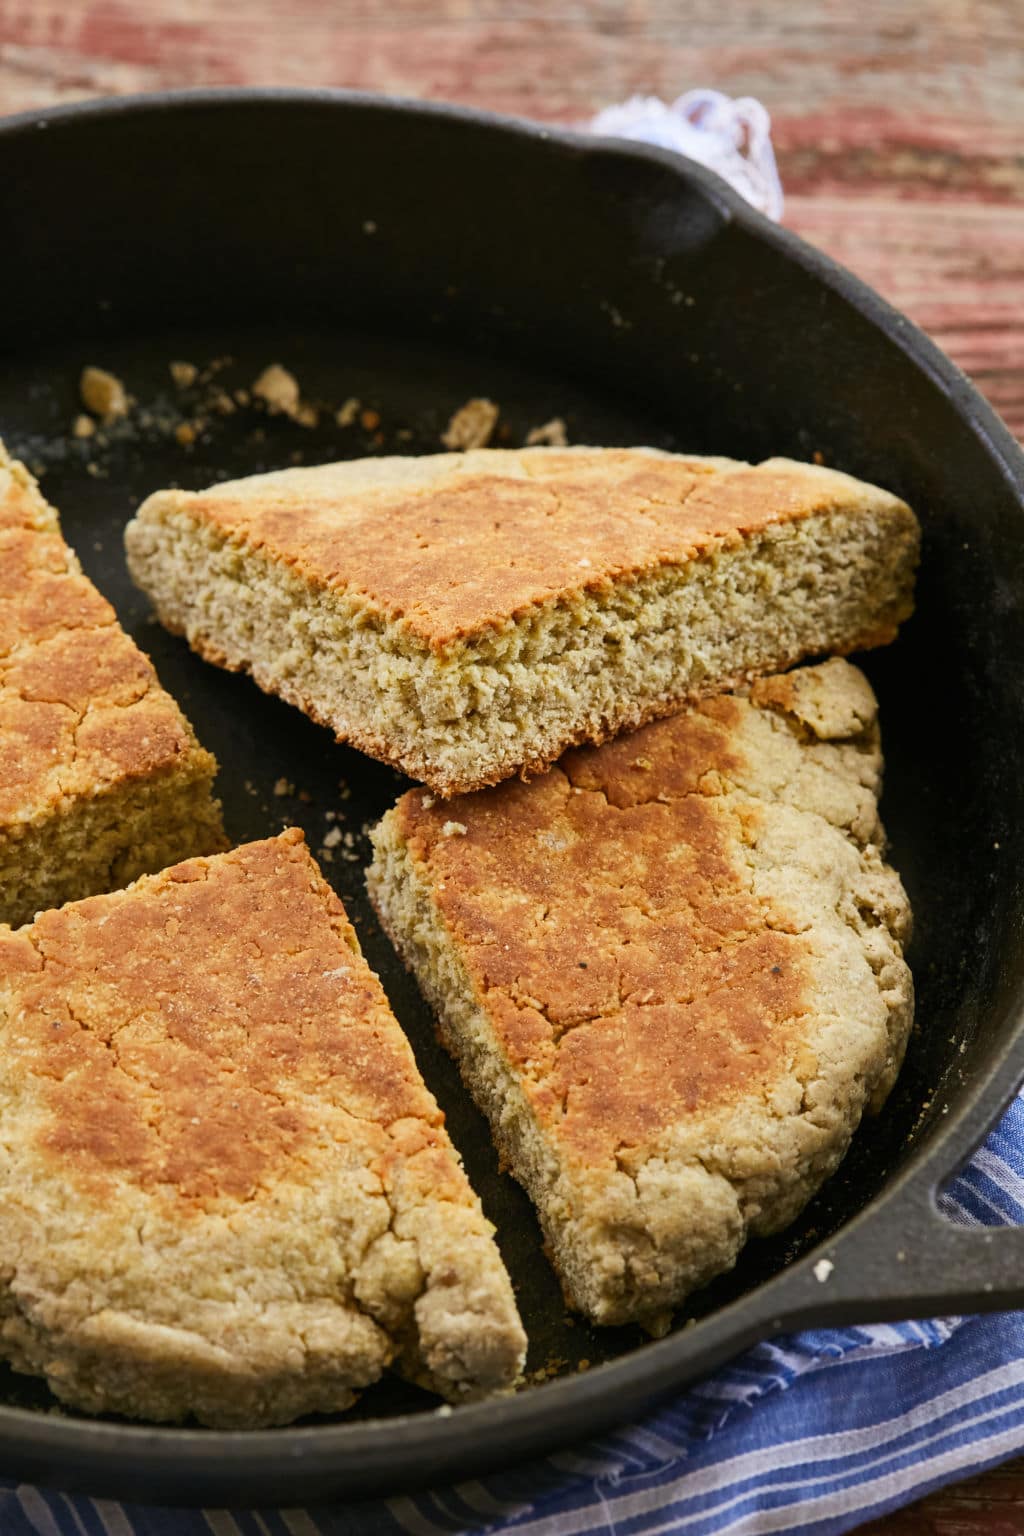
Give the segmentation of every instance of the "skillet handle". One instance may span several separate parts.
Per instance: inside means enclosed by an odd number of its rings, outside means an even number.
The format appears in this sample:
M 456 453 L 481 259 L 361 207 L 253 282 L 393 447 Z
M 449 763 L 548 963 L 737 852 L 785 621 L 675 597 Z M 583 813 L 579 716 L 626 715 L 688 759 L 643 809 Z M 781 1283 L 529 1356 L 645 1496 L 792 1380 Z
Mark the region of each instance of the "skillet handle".
M 859 1244 L 841 1243 L 826 1246 L 805 1270 L 803 1316 L 813 1315 L 821 1324 L 892 1321 L 923 1318 L 936 1315 L 1024 1309 L 1024 1227 L 982 1228 L 956 1226 L 934 1208 L 925 1218 L 863 1233 Z
M 897 1178 L 884 1197 L 780 1277 L 780 1296 L 771 1329 L 876 1322 L 894 1322 L 952 1313 L 1001 1312 L 1024 1309 L 1024 1226 L 978 1227 L 955 1224 L 937 1207 L 936 1193 L 952 1167 L 959 1167 L 997 1115 L 982 1111 L 972 1128 L 932 1149 L 924 1164 Z
M 783 1328 L 897 1321 L 952 1314 L 1024 1309 L 1024 1226 L 994 1227 L 962 1226 L 950 1221 L 936 1205 L 934 1180 L 926 1174 L 903 1181 L 877 1209 L 869 1210 L 781 1278 L 793 1282 L 771 1327 L 780 1322 Z

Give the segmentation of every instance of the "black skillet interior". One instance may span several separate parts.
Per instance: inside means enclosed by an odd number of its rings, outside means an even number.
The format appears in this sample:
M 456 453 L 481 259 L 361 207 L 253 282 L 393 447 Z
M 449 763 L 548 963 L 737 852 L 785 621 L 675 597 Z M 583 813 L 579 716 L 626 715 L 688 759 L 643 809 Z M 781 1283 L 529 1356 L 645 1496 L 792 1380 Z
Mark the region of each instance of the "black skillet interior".
M 520 443 L 529 429 L 559 415 L 573 443 L 637 443 L 743 457 L 812 456 L 897 489 L 920 511 L 926 532 L 918 612 L 894 647 L 863 659 L 880 696 L 888 772 L 883 815 L 918 918 L 911 956 L 919 993 L 919 1023 L 904 1072 L 883 1117 L 858 1137 L 842 1169 L 787 1234 L 749 1245 L 735 1270 L 680 1309 L 676 1330 L 750 1291 L 862 1209 L 1008 1035 L 1007 1004 L 1021 978 L 1022 762 L 1024 755 L 1024 666 L 1020 500 L 988 443 L 970 391 L 907 357 L 900 317 L 859 313 L 814 258 L 736 211 L 714 181 L 660 157 L 504 128 L 474 118 L 336 98 L 224 97 L 68 114 L 0 131 L 0 180 L 8 215 L 0 262 L 4 311 L 0 433 L 42 476 L 82 560 L 219 758 L 228 829 L 237 842 L 299 823 L 347 905 L 371 964 L 379 972 L 499 1235 L 531 1339 L 530 1372 L 571 1374 L 639 1348 L 634 1330 L 595 1331 L 565 1312 L 526 1197 L 497 1167 L 485 1127 L 435 1040 L 429 1014 L 383 938 L 364 895 L 365 830 L 405 783 L 242 679 L 205 666 L 152 622 L 126 575 L 120 538 L 126 518 L 149 490 L 364 454 L 435 452 L 449 414 L 472 395 L 500 404 L 502 441 Z M 321 413 L 314 429 L 245 405 L 224 416 L 209 405 L 212 391 L 243 389 L 272 361 L 289 367 Z M 86 363 L 113 369 L 138 402 L 129 421 L 98 439 L 74 439 L 78 374 Z M 389 1380 L 366 1394 L 355 1414 L 365 1419 L 430 1405 L 427 1395 Z M 45 1388 L 7 1372 L 0 1380 L 0 1403 L 53 1410 Z M 167 366 L 180 358 L 213 370 L 209 380 L 180 391 Z M 375 415 L 340 427 L 334 412 L 350 396 Z M 201 419 L 196 441 L 182 444 L 175 428 Z M 324 847 L 333 826 L 352 836 Z

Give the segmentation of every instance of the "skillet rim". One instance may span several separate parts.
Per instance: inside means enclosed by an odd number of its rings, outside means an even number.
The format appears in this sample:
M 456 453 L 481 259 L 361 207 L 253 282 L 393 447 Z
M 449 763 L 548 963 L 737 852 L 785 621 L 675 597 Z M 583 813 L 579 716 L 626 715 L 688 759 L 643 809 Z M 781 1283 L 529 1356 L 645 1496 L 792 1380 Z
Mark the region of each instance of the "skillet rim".
M 198 1494 L 249 1484 L 254 1492 L 312 1476 L 318 1489 L 367 1491 L 425 1483 L 435 1467 L 443 1478 L 552 1449 L 617 1423 L 685 1381 L 694 1380 L 741 1349 L 794 1323 L 850 1321 L 851 1293 L 846 1284 L 825 1295 L 812 1279 L 816 1259 L 852 1249 L 875 1226 L 905 1233 L 908 1219 L 924 1241 L 942 1242 L 933 1196 L 939 1181 L 975 1148 L 1024 1078 L 1024 991 L 1023 986 L 1000 1018 L 1008 1036 L 979 1067 L 974 1080 L 950 1088 L 950 1114 L 909 1152 L 897 1175 L 886 1179 L 860 1212 L 782 1272 L 695 1324 L 587 1372 L 541 1384 L 511 1398 L 365 1421 L 250 1431 L 219 1431 L 52 1417 L 37 1410 L 0 1406 L 0 1458 L 8 1464 L 19 1456 L 55 1458 L 67 1465 L 95 1465 L 99 1479 L 139 1488 L 151 1479 L 180 1479 L 186 1463 L 201 1483 Z M 443 119 L 470 131 L 509 135 L 568 154 L 646 161 L 662 168 L 757 240 L 764 242 L 838 297 L 899 350 L 946 398 L 998 469 L 1024 517 L 1024 453 L 1008 428 L 959 367 L 909 319 L 839 263 L 758 212 L 712 171 L 667 149 L 453 104 L 333 88 L 218 86 L 96 98 L 0 117 L 0 146 L 32 132 L 197 108 L 231 111 L 237 105 L 361 110 L 410 118 Z M 977 1234 L 973 1245 L 997 1251 L 1019 1271 L 1024 1252 L 1024 1229 L 1007 1229 L 995 1239 Z M 863 1316 L 904 1316 L 915 1283 L 926 1287 L 927 1261 L 910 1266 L 896 1308 L 860 1310 Z M 1020 1304 L 1024 1290 L 1007 1279 L 984 1294 L 970 1292 L 979 1309 Z M 405 1471 L 388 1463 L 396 1441 Z M 472 1444 L 472 1454 L 448 1449 L 458 1440 Z

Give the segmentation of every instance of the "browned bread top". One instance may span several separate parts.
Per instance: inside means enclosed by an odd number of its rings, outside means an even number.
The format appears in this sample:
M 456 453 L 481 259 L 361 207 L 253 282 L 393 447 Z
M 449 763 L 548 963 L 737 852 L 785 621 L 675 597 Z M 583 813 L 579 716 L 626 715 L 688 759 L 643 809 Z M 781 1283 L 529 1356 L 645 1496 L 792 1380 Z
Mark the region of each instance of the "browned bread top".
M 417 1380 L 456 1399 L 510 1386 L 520 1367 L 525 1342 L 508 1279 L 486 1222 L 406 1040 L 338 902 L 296 830 L 222 854 L 188 860 L 122 890 L 42 913 L 22 929 L 0 928 L 0 1055 L 2 1059 L 0 1209 L 6 1240 L 1 1351 L 20 1368 L 45 1374 L 59 1397 L 90 1410 L 245 1427 L 343 1408 L 393 1360 Z
M 395 807 L 396 831 L 417 867 L 428 870 L 433 898 L 535 1113 L 567 1159 L 592 1168 L 655 1146 L 661 1131 L 744 1103 L 770 1104 L 779 1082 L 816 1076 L 815 1037 L 820 1016 L 877 1008 L 877 994 L 868 968 L 845 999 L 822 977 L 820 940 L 801 905 L 827 900 L 827 889 L 801 876 L 801 867 L 843 856 L 867 887 L 873 878 L 826 822 L 850 832 L 859 843 L 881 840 L 875 802 L 880 766 L 873 697 L 860 672 L 839 661 L 756 683 L 748 696 L 719 696 L 599 747 L 570 751 L 555 768 L 527 785 L 517 781 L 441 803 L 410 790 Z M 767 861 L 781 868 L 779 894 L 768 901 L 755 871 Z M 897 927 L 907 920 L 901 891 L 874 856 L 880 890 L 899 900 Z M 777 801 L 823 817 L 780 823 Z
M 836 472 L 780 458 L 753 467 L 732 460 L 670 455 L 643 448 L 535 448 L 358 461 L 279 472 L 222 484 L 200 493 L 158 491 L 140 510 L 140 521 L 180 510 L 291 568 L 304 579 L 360 601 L 369 615 L 395 621 L 434 650 L 505 624 L 547 600 L 606 590 L 609 582 L 735 545 L 756 531 L 831 510 L 883 512 L 892 518 L 894 539 L 916 545 L 916 524 L 910 510 L 891 494 Z M 898 614 L 878 640 L 893 637 Z
M 24 467 L 8 457 L 0 444 L 0 827 L 37 820 L 71 797 L 90 794 L 117 782 L 172 770 L 184 759 L 200 755 L 211 765 L 174 700 L 162 689 L 150 662 L 119 627 L 114 610 L 81 572 L 76 558 L 61 536 L 57 517 Z
M 880 1107 L 899 1070 L 912 1019 L 913 988 L 903 954 L 911 913 L 898 876 L 884 864 L 877 802 L 881 765 L 874 698 L 864 675 L 839 658 L 708 700 L 597 748 L 570 751 L 544 776 L 438 802 L 413 789 L 378 824 L 367 884 L 386 927 L 438 1013 L 442 1036 L 491 1122 L 502 1157 L 534 1198 L 552 1257 L 571 1301 L 599 1323 L 664 1322 L 667 1308 L 733 1262 L 748 1234 L 774 1232 L 792 1218 L 841 1159 L 864 1110 Z

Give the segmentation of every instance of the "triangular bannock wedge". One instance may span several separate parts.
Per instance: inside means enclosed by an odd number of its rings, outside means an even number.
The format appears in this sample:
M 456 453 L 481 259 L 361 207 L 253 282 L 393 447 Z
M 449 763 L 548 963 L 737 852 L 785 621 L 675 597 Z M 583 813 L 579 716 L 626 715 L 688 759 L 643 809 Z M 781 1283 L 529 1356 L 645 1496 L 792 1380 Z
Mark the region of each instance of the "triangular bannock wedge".
M 877 803 L 881 765 L 874 696 L 862 673 L 841 659 L 762 680 L 742 695 L 721 695 L 601 747 L 576 750 L 530 784 L 514 781 L 442 804 L 418 790 L 408 792 L 376 828 L 368 886 L 384 924 L 437 1014 L 442 1035 L 490 1123 L 503 1160 L 532 1196 L 569 1302 L 602 1324 L 642 1321 L 657 1330 L 675 1303 L 733 1263 L 748 1234 L 771 1233 L 788 1223 L 838 1164 L 865 1109 L 878 1110 L 897 1076 L 912 1021 L 912 980 L 902 955 L 911 915 L 898 875 L 883 862 Z
M 338 902 L 295 830 L 218 856 L 188 861 L 118 892 L 43 913 L 28 928 L 0 930 L 0 1233 L 0 1352 L 19 1370 L 43 1375 L 61 1400 L 87 1411 L 242 1428 L 283 1423 L 307 1413 L 341 1411 L 393 1361 L 406 1375 L 456 1401 L 509 1387 L 521 1368 L 525 1341 L 508 1278 L 492 1235 L 401 1030 Z
M 182 858 L 226 848 L 218 804 L 210 794 L 217 761 L 200 746 L 179 707 L 159 683 L 150 661 L 120 628 L 113 609 L 81 571 L 75 555 L 62 538 L 58 518 L 25 468 L 8 456 L 0 442 L 0 921 L 25 922 L 37 911 L 116 886 Z
M 367 753 L 392 763 L 445 796 L 542 767 L 578 741 L 598 741 L 760 673 L 779 671 L 806 657 L 885 643 L 910 612 L 919 536 L 914 515 L 897 497 L 840 473 L 779 458 L 754 466 L 727 460 L 670 455 L 647 449 L 538 448 L 357 461 L 257 476 L 194 493 L 161 490 L 147 500 L 125 533 L 130 570 L 163 621 L 211 662 L 250 672 L 261 688 L 288 700 Z

